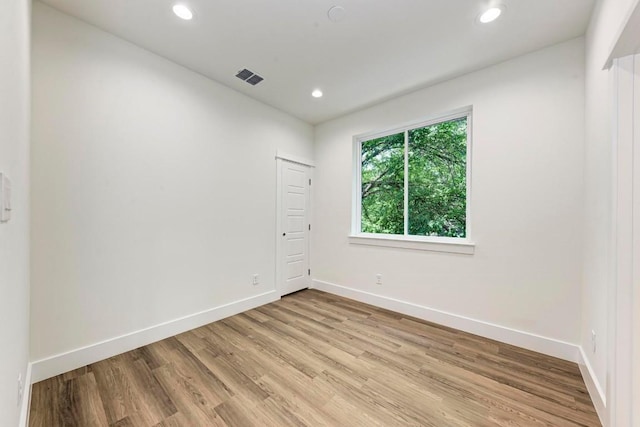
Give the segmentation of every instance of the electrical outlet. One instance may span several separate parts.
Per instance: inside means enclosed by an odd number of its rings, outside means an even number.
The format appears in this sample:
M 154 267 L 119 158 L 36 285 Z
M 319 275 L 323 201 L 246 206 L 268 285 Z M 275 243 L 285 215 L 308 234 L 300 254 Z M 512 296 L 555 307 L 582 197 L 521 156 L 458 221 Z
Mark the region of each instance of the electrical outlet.
M 376 284 L 378 285 L 382 285 L 382 274 L 376 274 Z
M 254 274 L 252 280 L 252 284 L 255 286 L 259 285 L 259 276 L 258 274 Z
M 8 222 L 11 218 L 11 182 L 6 175 L 7 174 L 0 173 L 0 222 Z
M 596 337 L 596 333 L 595 330 L 592 330 L 591 333 L 592 349 L 593 353 L 596 353 L 597 345 Z
M 18 386 L 17 401 L 17 405 L 20 406 L 22 400 L 24 389 L 24 385 L 23 385 L 21 373 L 19 373 L 18 376 Z

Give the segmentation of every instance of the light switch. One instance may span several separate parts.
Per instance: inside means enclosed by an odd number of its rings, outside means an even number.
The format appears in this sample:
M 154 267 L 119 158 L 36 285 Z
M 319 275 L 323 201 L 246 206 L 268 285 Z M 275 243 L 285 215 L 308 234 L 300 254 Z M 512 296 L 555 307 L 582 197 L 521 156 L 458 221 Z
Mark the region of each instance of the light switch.
M 10 220 L 11 216 L 11 182 L 6 174 L 0 173 L 0 222 L 6 222 Z

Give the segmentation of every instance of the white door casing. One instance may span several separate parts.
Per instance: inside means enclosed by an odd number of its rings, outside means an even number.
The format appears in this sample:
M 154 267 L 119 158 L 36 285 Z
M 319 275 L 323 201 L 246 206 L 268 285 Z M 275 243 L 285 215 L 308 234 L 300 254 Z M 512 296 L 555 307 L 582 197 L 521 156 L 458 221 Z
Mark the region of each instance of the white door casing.
M 638 363 L 640 356 L 640 137 L 640 54 L 616 59 L 613 64 L 615 104 L 613 176 L 613 237 L 614 245 L 613 280 L 609 304 L 611 328 L 612 334 L 608 361 L 611 381 L 607 403 L 609 411 L 609 427 L 635 427 L 640 425 L 640 408 L 637 402 L 640 400 L 640 367 Z
M 278 157 L 278 182 L 277 225 L 276 276 L 277 287 L 281 296 L 310 287 L 310 259 L 309 255 L 310 239 L 310 211 L 311 167 L 306 164 Z

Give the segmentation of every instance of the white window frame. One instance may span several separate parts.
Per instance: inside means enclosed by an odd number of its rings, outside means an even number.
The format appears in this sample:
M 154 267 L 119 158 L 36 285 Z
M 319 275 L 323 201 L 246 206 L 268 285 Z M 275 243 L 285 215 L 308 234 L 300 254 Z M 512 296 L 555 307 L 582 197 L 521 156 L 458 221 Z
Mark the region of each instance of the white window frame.
M 370 132 L 353 136 L 353 192 L 351 233 L 349 237 L 350 243 L 377 246 L 469 254 L 473 254 L 476 245 L 471 239 L 471 175 L 472 155 L 472 132 L 473 122 L 472 105 L 445 113 L 432 116 L 381 131 Z M 466 238 L 431 236 L 416 236 L 408 234 L 408 163 L 407 159 L 409 144 L 408 131 L 461 118 L 467 118 L 466 187 Z M 404 235 L 390 234 L 365 233 L 361 231 L 362 188 L 361 179 L 362 156 L 361 149 L 363 142 L 399 133 L 404 133 L 405 144 L 404 151 L 405 158 L 404 213 Z

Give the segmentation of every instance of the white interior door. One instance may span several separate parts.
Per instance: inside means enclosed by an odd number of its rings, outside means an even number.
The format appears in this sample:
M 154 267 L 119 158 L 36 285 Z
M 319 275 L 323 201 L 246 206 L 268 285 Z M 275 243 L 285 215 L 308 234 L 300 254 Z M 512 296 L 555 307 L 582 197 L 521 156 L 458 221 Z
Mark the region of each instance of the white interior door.
M 280 202 L 281 207 L 279 220 L 280 226 L 280 232 L 279 271 L 279 289 L 282 296 L 308 287 L 310 278 L 309 262 L 310 200 L 310 167 L 300 164 L 282 160 L 280 171 L 281 175 Z

